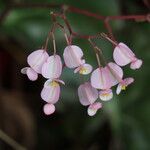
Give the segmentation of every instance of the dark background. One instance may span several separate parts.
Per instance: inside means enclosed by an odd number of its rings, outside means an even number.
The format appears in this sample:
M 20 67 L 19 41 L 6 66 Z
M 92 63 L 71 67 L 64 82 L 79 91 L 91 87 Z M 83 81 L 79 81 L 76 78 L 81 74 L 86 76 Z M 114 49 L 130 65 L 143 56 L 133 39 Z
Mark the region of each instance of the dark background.
M 131 47 L 138 57 L 142 59 L 144 63 L 141 69 L 134 71 L 126 67 L 124 69 L 126 76 L 131 76 L 135 78 L 135 82 L 117 97 L 114 93 L 114 98 L 110 101 L 105 103 L 104 107 L 93 117 L 89 117 L 86 112 L 86 108 L 80 105 L 77 94 L 77 89 L 81 82 L 79 75 L 74 75 L 72 70 L 65 68 L 61 78 L 66 82 L 66 86 L 62 86 L 60 101 L 56 104 L 57 110 L 53 116 L 44 116 L 42 109 L 44 103 L 40 97 L 40 92 L 43 86 L 45 79 L 40 77 L 38 81 L 32 82 L 25 76 L 20 73 L 21 68 L 27 66 L 26 57 L 33 51 L 42 47 L 46 39 L 47 34 L 52 23 L 50 16 L 50 11 L 59 11 L 59 9 L 47 9 L 22 8 L 11 10 L 7 17 L 1 20 L 0 25 L 0 128 L 11 137 L 28 149 L 35 150 L 94 150 L 150 150 L 150 102 L 150 61 L 150 53 L 149 49 L 150 39 L 150 24 L 147 22 L 123 21 L 111 21 L 111 25 L 116 39 L 125 43 Z M 63 3 L 104 15 L 118 15 L 141 14 L 147 14 L 149 9 L 142 0 L 43 0 L 14 0 L 14 2 L 34 3 Z M 68 18 L 74 31 L 84 34 L 95 34 L 99 32 L 106 32 L 102 22 L 79 14 L 67 13 Z M 96 64 L 95 55 L 86 39 L 74 39 L 74 44 L 78 45 L 83 49 L 86 60 L 96 68 Z M 108 42 L 99 39 L 94 41 L 103 49 L 106 59 L 112 61 L 112 45 Z M 62 55 L 64 49 L 66 45 L 62 32 L 58 29 L 56 33 L 56 38 L 58 54 Z M 0 0 L 0 13 L 2 13 L 8 5 L 14 3 L 10 0 Z M 12 148 L 2 140 L 0 140 L 0 150 L 8 150 Z M 52 49 L 52 44 L 49 44 L 49 52 L 51 55 Z M 91 76 L 88 76 L 83 79 L 86 80 Z

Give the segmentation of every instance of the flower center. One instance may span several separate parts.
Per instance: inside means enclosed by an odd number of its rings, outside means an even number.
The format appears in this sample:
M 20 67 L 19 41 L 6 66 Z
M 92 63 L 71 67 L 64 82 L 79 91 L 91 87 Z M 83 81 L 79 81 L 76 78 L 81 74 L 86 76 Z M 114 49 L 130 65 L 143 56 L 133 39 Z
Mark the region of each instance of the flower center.
M 50 84 L 50 86 L 57 87 L 59 85 L 56 81 L 52 81 Z
M 102 95 L 100 96 L 107 97 L 111 94 L 107 93 L 103 93 L 104 94 L 100 94 Z
M 84 67 L 82 67 L 79 72 L 81 74 L 83 74 L 87 72 L 87 69 Z
M 126 90 L 126 85 L 122 85 L 121 88 L 122 90 Z

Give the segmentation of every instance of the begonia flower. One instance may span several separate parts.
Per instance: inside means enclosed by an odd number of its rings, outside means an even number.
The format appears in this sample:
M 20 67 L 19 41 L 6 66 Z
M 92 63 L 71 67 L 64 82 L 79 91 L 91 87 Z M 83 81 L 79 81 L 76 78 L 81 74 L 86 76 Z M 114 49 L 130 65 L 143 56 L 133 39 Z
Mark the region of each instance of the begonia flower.
M 138 69 L 140 68 L 142 64 L 142 60 L 138 59 L 129 47 L 123 43 L 119 43 L 115 48 L 113 53 L 113 57 L 116 63 L 120 66 L 124 66 L 130 63 L 130 68 L 133 69 L 133 70 Z
M 120 95 L 121 90 L 125 90 L 127 86 L 134 82 L 134 79 L 130 77 L 128 78 L 127 78 L 123 80 L 118 84 L 116 92 L 118 96 L 119 93 Z
M 116 64 L 111 62 L 106 65 L 108 66 L 98 68 L 92 72 L 91 79 L 91 85 L 95 88 L 101 90 L 103 90 L 99 92 L 99 97 L 100 99 L 105 101 L 108 100 L 112 99 L 113 95 L 111 88 L 113 86 L 117 84 L 121 81 L 122 81 L 123 74 L 123 70 Z
M 21 68 L 21 73 L 23 74 L 27 74 L 28 78 L 33 81 L 37 80 L 38 76 L 38 74 L 41 74 L 42 68 L 42 67 L 44 63 L 47 59 L 49 57 L 48 53 L 44 50 L 40 49 L 41 50 L 37 50 L 33 52 L 28 56 L 27 60 L 28 64 L 30 67 L 26 67 L 22 69 Z
M 74 70 L 74 74 L 75 73 L 79 72 L 79 74 L 83 74 L 84 75 L 89 74 L 92 70 L 92 66 L 90 64 L 86 64 L 85 60 L 81 58 L 83 57 L 83 52 L 81 48 L 77 46 L 73 45 L 70 45 L 66 47 L 63 54 L 64 59 L 65 63 L 68 68 L 77 68 Z

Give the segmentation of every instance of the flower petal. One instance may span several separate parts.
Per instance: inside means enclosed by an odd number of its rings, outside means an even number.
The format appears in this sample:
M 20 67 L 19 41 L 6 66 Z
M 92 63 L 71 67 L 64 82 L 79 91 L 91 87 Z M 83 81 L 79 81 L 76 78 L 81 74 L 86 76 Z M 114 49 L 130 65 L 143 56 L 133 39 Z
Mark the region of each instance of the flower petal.
M 62 64 L 61 59 L 59 55 L 52 55 L 52 57 L 51 55 L 43 65 L 42 68 L 42 73 L 43 77 L 47 78 L 56 79 L 54 78 L 59 78 L 62 72 Z
M 47 52 L 45 50 L 39 49 L 41 50 L 37 50 L 33 52 L 28 56 L 27 61 L 30 67 L 34 69 L 37 73 L 41 73 L 42 66 L 45 61 L 46 61 L 49 56 Z
M 53 84 L 53 81 L 52 81 L 49 86 L 50 87 L 44 87 L 42 90 L 41 94 L 41 98 L 45 101 L 49 103 L 54 104 L 59 100 L 60 94 L 60 87 L 58 83 L 56 84 L 55 85 L 55 80 Z
M 81 59 L 83 55 L 83 53 L 80 47 L 74 45 L 70 45 L 66 47 L 63 54 L 64 59 L 65 63 L 68 68 L 75 68 L 81 65 L 82 63 L 83 65 L 83 60 Z
M 94 88 L 99 89 L 108 89 L 112 86 L 112 82 L 110 82 L 111 78 L 110 77 L 110 72 L 108 68 L 109 67 L 102 68 L 104 67 L 99 67 L 101 68 L 98 68 L 92 72 L 91 79 L 91 84 Z
M 50 115 L 54 113 L 55 111 L 55 106 L 52 104 L 47 103 L 47 104 L 44 105 L 43 110 L 46 115 Z
M 131 69 L 136 70 L 134 69 L 139 69 L 141 66 L 143 62 L 142 60 L 138 59 L 135 60 L 137 61 L 133 61 L 130 66 Z
M 99 92 L 99 98 L 103 101 L 108 101 L 112 99 L 113 97 L 113 93 L 111 89 L 107 89 L 109 90 L 103 90 Z
M 122 85 L 119 83 L 116 90 L 116 94 L 119 95 L 120 94 L 122 89 Z
M 98 110 L 98 109 L 102 108 L 102 104 L 100 102 L 96 102 L 94 103 L 89 106 L 87 111 L 89 116 L 94 116 Z
M 109 76 L 110 80 L 110 81 L 112 85 L 113 86 L 119 83 L 122 79 L 123 75 L 123 71 L 121 67 L 120 67 L 116 64 L 112 62 L 110 62 L 110 64 L 109 62 L 107 66 L 110 71 L 110 78 Z
M 132 83 L 134 82 L 134 78 L 130 77 L 125 79 L 124 80 L 124 81 L 126 85 L 127 86 Z
M 128 46 L 123 43 L 119 43 L 115 48 L 113 53 L 113 57 L 116 63 L 121 66 L 124 66 L 128 64 L 132 61 L 135 56 L 135 55 Z
M 32 68 L 28 68 L 26 71 L 26 73 L 28 77 L 31 81 L 33 81 L 37 80 L 38 76 L 37 72 L 35 72 Z
M 78 91 L 79 100 L 81 104 L 85 106 L 88 105 L 89 105 L 95 102 L 98 97 L 98 91 L 94 88 L 93 88 L 89 82 L 85 82 L 85 83 L 79 86 Z

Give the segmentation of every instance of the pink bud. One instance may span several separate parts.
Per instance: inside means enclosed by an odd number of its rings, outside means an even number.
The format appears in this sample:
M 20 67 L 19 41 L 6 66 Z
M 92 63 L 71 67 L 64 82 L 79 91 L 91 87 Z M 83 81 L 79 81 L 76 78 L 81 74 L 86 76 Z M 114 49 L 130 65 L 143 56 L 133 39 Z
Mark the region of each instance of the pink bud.
M 42 73 L 43 77 L 47 78 L 50 79 L 48 78 L 52 79 L 59 78 L 62 72 L 62 64 L 61 59 L 59 55 L 52 55 L 52 57 L 51 55 L 43 65 L 42 68 Z
M 55 111 L 55 106 L 52 104 L 47 103 L 47 104 L 44 105 L 43 110 L 46 115 L 50 115 L 54 113 Z
M 89 82 L 85 82 L 84 84 L 80 85 L 78 89 L 78 93 L 79 99 L 81 104 L 85 106 L 89 105 L 95 102 L 98 97 L 98 91 L 94 88 L 93 88 Z

